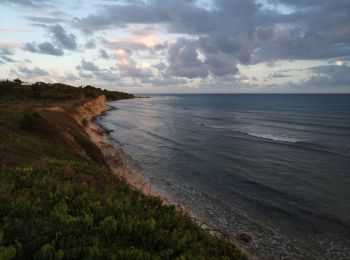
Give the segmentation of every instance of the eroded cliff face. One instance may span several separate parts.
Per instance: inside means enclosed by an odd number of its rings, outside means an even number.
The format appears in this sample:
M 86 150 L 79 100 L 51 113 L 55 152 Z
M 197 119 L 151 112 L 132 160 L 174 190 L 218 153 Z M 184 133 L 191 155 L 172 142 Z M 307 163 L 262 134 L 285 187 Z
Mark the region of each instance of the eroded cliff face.
M 109 110 L 113 107 L 107 105 L 107 101 L 106 96 L 102 95 L 97 98 L 79 105 L 74 108 L 74 112 L 73 116 L 79 125 L 83 126 L 85 129 L 87 126 L 93 118 L 100 115 L 104 112 Z
M 106 104 L 107 101 L 105 96 L 101 96 L 95 99 L 76 106 L 73 116 L 78 123 L 82 127 L 89 138 L 100 150 L 104 157 L 104 160 L 110 169 L 112 173 L 129 184 L 131 188 L 140 191 L 146 195 L 156 196 L 160 196 L 162 201 L 167 204 L 169 203 L 166 198 L 161 195 L 151 184 L 143 180 L 128 169 L 126 165 L 125 160 L 121 152 L 115 148 L 105 134 L 105 130 L 93 121 L 94 117 L 101 115 L 104 112 L 113 108 Z

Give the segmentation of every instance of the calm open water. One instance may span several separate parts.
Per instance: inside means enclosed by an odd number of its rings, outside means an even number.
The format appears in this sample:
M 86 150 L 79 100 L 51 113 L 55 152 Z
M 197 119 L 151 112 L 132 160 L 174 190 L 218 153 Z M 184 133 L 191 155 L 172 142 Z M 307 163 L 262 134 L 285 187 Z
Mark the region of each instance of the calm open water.
M 116 109 L 109 112 L 98 120 L 104 127 L 114 130 L 110 136 L 114 142 L 125 154 L 129 166 L 139 175 L 150 182 L 174 201 L 183 204 L 198 216 L 234 234 L 248 231 L 253 237 L 252 247 L 269 258 L 299 259 L 304 257 L 314 259 L 350 259 L 350 95 L 287 95 L 267 94 L 263 95 L 243 94 L 223 95 L 219 94 L 207 95 L 158 95 L 148 99 L 138 99 L 110 102 Z

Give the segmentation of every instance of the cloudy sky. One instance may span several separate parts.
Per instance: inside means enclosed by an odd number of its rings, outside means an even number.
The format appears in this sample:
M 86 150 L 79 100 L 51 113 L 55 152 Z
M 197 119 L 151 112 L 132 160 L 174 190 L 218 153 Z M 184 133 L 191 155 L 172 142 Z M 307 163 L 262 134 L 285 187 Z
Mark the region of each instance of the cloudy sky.
M 18 77 L 28 82 L 40 81 L 63 82 L 77 86 L 91 84 L 99 87 L 136 93 L 163 92 L 161 93 L 233 92 L 350 92 L 350 0 L 159 0 L 106 0 L 94 1 L 72 0 L 0 0 L 0 79 L 12 79 Z

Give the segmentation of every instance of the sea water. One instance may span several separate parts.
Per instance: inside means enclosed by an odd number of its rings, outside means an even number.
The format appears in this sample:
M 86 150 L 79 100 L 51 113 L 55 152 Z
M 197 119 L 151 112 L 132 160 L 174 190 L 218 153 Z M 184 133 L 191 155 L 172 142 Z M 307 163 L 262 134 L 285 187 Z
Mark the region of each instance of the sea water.
M 110 136 L 116 146 L 123 151 L 128 165 L 134 172 L 156 187 L 175 202 L 183 205 L 197 216 L 235 235 L 248 232 L 253 238 L 250 247 L 269 258 L 283 259 L 350 259 L 350 95 L 278 94 L 192 94 L 194 95 L 154 95 L 149 98 L 142 98 L 113 102 L 109 103 L 116 108 L 99 119 L 99 123 L 113 131 Z

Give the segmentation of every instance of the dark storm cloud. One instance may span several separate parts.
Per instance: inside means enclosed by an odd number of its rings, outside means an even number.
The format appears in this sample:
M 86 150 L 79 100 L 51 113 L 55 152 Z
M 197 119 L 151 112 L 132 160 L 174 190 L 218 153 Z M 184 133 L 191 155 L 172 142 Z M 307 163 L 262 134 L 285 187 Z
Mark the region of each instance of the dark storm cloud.
M 23 49 L 30 52 L 37 53 L 46 54 L 56 56 L 60 56 L 64 55 L 64 51 L 61 49 L 56 47 L 49 42 L 37 43 L 33 42 L 31 43 L 27 43 L 25 44 Z
M 271 62 L 283 59 L 326 59 L 350 55 L 350 1 L 344 0 L 308 0 L 304 1 L 298 0 L 269 0 L 268 2 L 289 8 L 290 13 L 281 13 L 276 9 L 272 10 L 254 0 L 221 0 L 213 1 L 213 8 L 206 9 L 198 5 L 196 1 L 176 0 L 153 0 L 148 2 L 136 1 L 113 4 L 103 6 L 95 13 L 83 18 L 76 18 L 74 24 L 85 32 L 92 32 L 113 27 L 123 27 L 130 24 L 164 24 L 170 33 L 179 33 L 191 36 L 192 40 L 185 41 L 181 38 L 174 44 L 168 45 L 168 71 L 173 75 L 190 78 L 197 77 L 205 77 L 210 74 L 219 76 L 238 73 L 237 64 L 253 64 L 263 62 Z M 197 52 L 198 50 L 205 56 L 205 61 L 198 60 Z
M 60 25 L 56 24 L 57 25 L 50 26 L 49 29 L 55 41 L 59 45 L 63 48 L 71 50 L 76 50 L 77 48 L 76 36 L 70 33 L 66 33 L 68 32 Z

